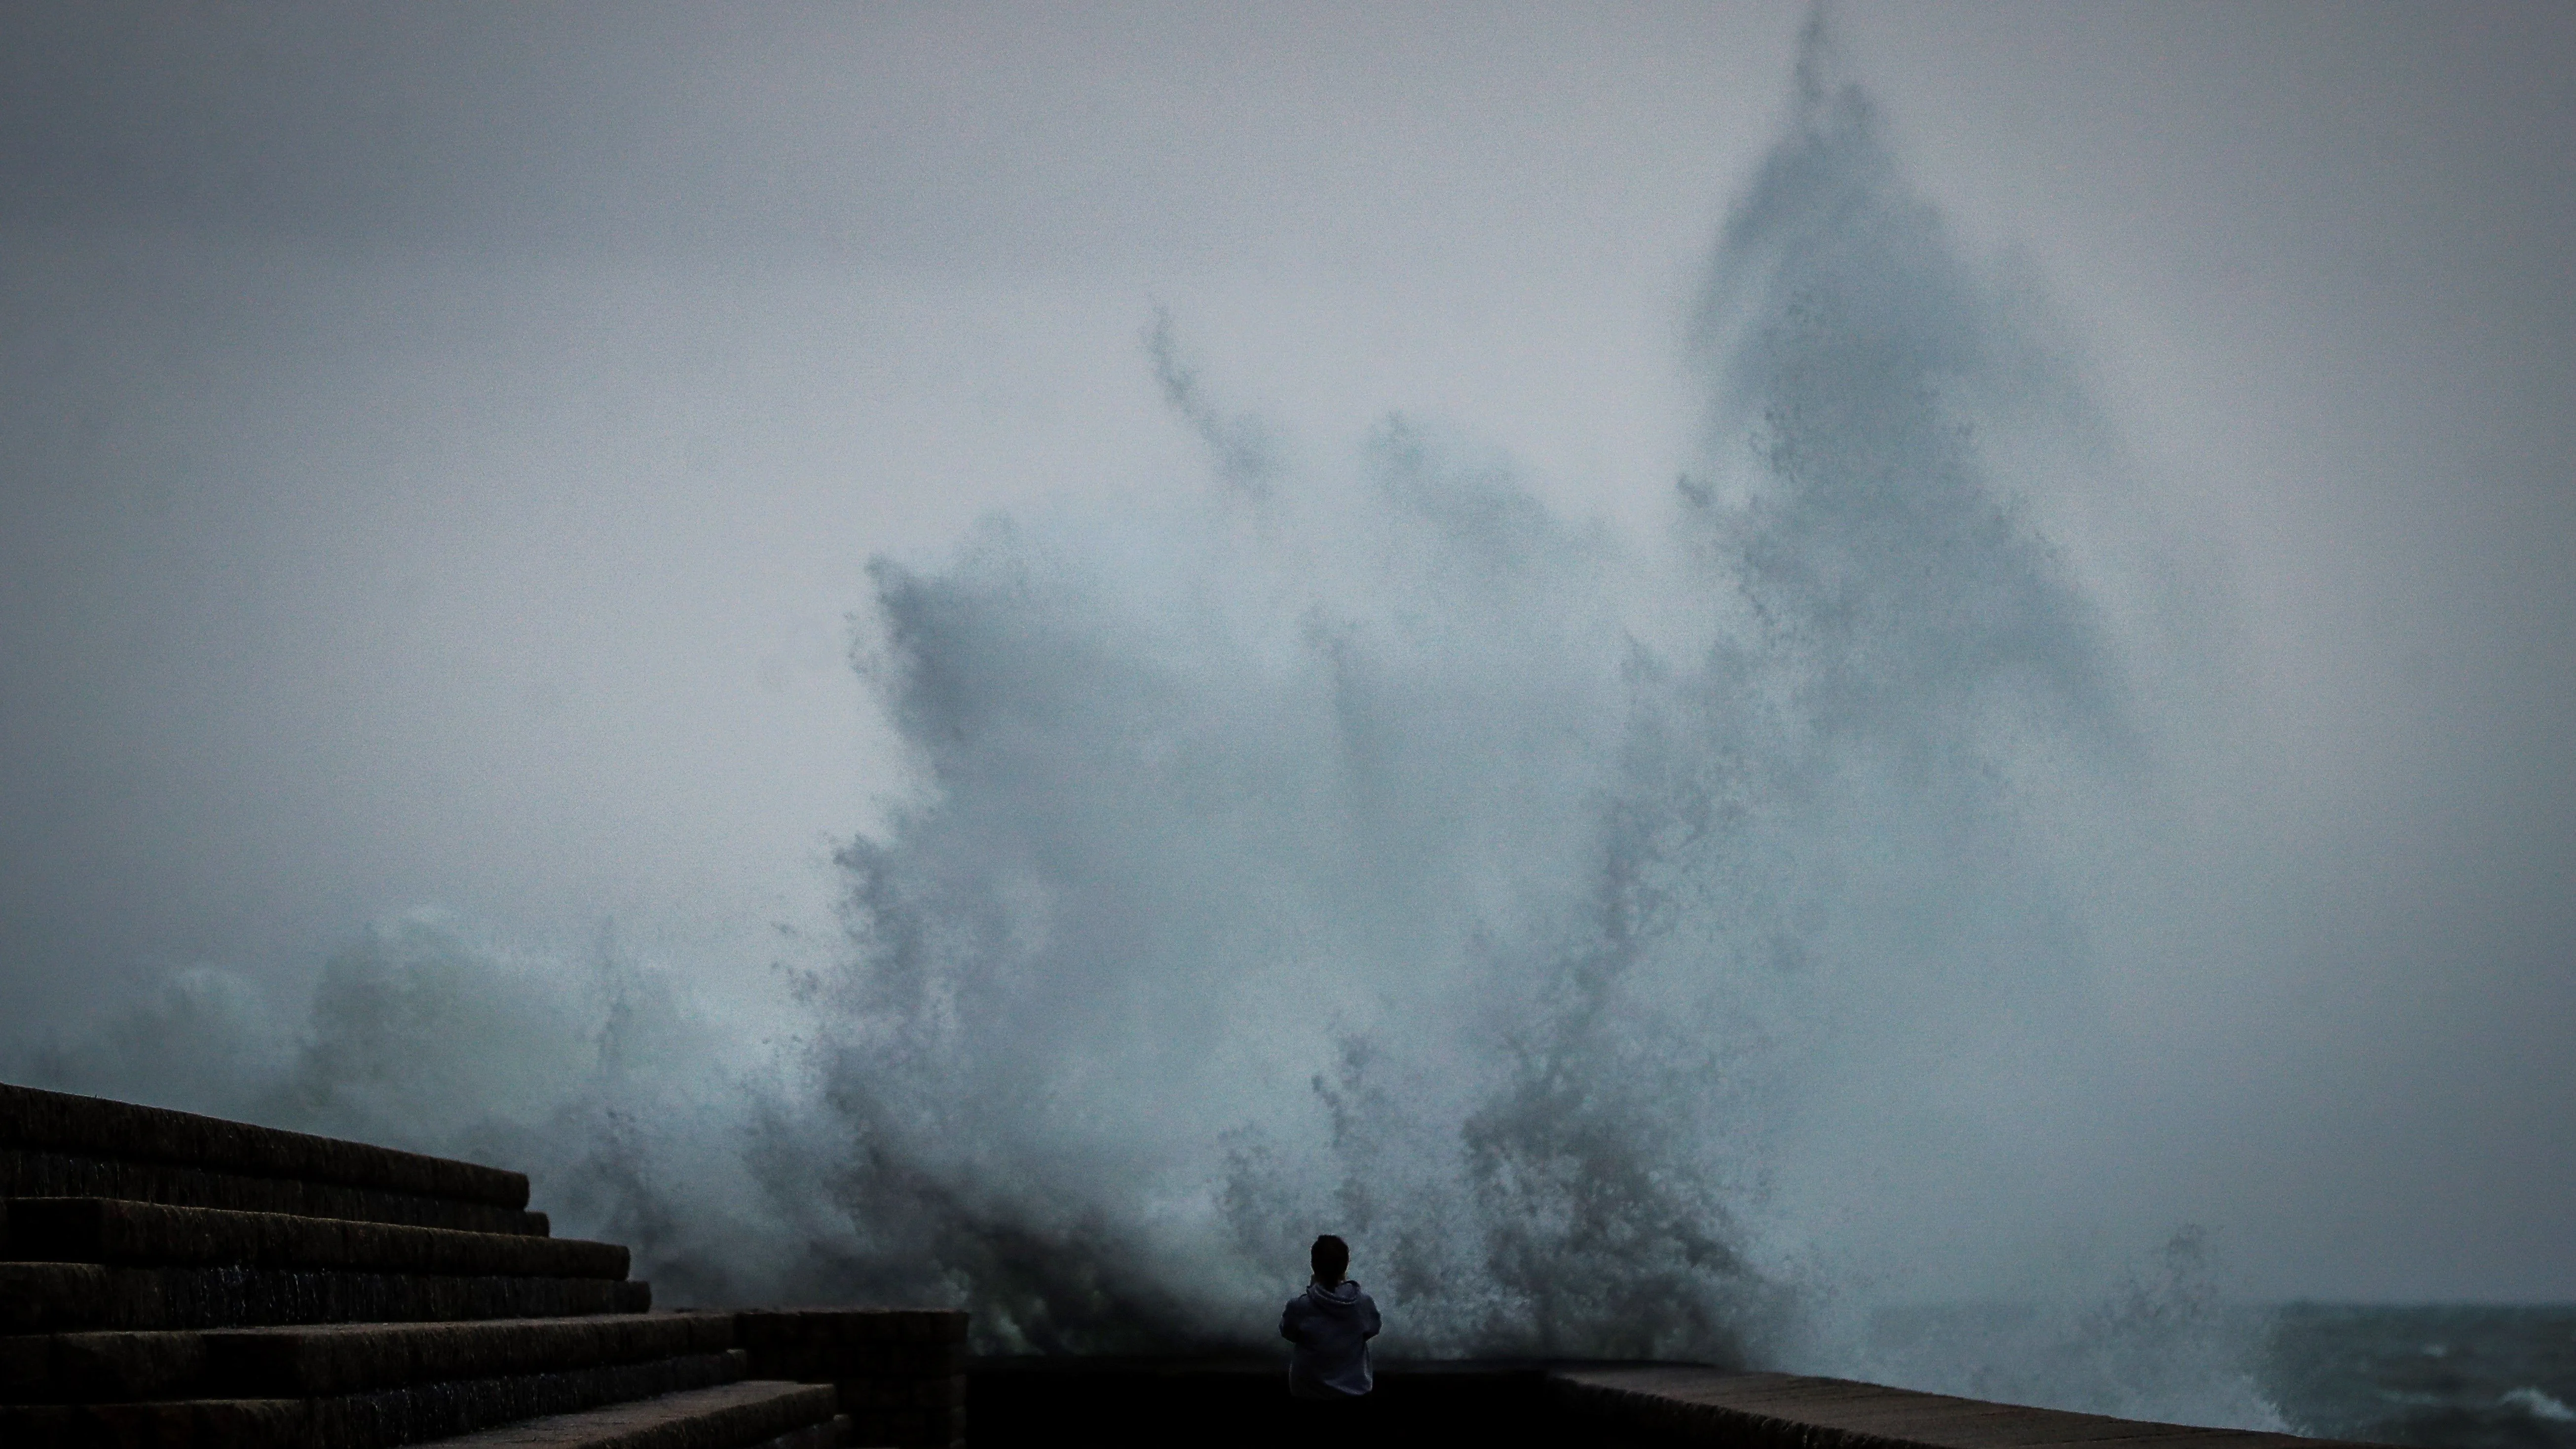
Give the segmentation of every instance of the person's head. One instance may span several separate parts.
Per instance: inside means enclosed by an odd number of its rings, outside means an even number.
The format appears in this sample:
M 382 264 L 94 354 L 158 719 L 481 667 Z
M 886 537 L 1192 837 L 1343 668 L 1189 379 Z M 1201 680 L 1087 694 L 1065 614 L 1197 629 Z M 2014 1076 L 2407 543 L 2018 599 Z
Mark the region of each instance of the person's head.
M 1315 1281 L 1328 1287 L 1343 1281 L 1349 1262 L 1349 1249 L 1344 1240 L 1335 1235 L 1325 1234 L 1316 1239 L 1310 1252 L 1310 1259 Z

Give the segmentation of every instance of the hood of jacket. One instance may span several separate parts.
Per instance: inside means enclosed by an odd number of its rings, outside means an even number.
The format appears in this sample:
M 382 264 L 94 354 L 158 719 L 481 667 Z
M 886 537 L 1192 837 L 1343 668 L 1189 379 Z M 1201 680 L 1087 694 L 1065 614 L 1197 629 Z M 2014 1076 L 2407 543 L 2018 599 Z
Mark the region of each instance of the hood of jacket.
M 1326 1312 L 1345 1315 L 1355 1312 L 1363 1296 L 1360 1285 L 1354 1280 L 1345 1279 L 1329 1288 L 1319 1283 L 1310 1283 L 1305 1291 L 1305 1297 L 1310 1303 Z

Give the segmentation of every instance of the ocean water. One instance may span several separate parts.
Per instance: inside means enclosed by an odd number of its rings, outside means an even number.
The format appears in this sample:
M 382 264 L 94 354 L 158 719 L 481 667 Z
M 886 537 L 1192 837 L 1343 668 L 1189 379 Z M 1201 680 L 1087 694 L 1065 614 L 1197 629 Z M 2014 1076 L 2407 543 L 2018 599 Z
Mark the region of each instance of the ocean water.
M 2259 1356 L 2258 1379 L 2286 1420 L 2299 1431 L 2324 1436 L 2446 1449 L 2576 1449 L 2576 1305 L 2509 1306 L 2442 1305 L 2406 1307 L 2302 1304 L 2276 1310 Z

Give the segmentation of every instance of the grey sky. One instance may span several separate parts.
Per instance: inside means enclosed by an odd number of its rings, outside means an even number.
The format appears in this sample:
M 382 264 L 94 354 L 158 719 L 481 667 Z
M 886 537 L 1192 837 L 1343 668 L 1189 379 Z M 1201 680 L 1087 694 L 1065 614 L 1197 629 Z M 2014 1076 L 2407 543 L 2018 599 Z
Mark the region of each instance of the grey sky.
M 842 650 L 872 554 L 934 559 L 981 513 L 1059 499 L 1169 498 L 1205 483 L 1138 339 L 1165 305 L 1216 396 L 1279 421 L 1283 448 L 1333 449 L 1391 406 L 1425 412 L 1512 450 L 1558 507 L 1641 529 L 1663 504 L 1691 425 L 1679 328 L 1717 222 L 1782 111 L 1799 9 L 1769 5 L 1270 9 L 11 8 L 0 37 L 0 1037 L 66 1029 L 168 966 L 208 961 L 291 984 L 371 918 L 436 903 L 516 940 L 579 944 L 611 917 L 637 950 L 756 997 L 771 963 L 832 950 L 827 856 L 906 776 Z M 2208 851 L 2144 873 L 2139 919 L 2195 919 L 2113 989 L 2114 1052 L 2158 1059 L 2162 1097 L 2128 1104 L 2162 1152 L 2100 1189 L 2106 1221 L 2208 1220 L 2257 1292 L 2372 1297 L 2576 1298 L 2576 576 L 2576 11 L 2564 6 L 1918 6 L 1842 15 L 1854 69 L 1885 105 L 1902 158 L 1960 233 L 2045 281 L 2148 488 L 2141 506 L 2215 556 L 2232 727 L 2195 758 Z

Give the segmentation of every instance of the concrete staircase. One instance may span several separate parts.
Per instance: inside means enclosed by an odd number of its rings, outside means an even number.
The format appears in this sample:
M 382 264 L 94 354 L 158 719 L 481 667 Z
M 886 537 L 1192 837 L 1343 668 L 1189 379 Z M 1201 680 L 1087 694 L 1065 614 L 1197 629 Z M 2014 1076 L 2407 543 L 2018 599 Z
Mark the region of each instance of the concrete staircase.
M 962 1423 L 909 1408 L 945 1392 L 962 1406 L 964 1315 L 947 1312 L 810 1313 L 783 1327 L 772 1314 L 651 1313 L 649 1285 L 629 1280 L 625 1247 L 551 1237 L 545 1214 L 527 1211 L 528 1179 L 516 1172 L 159 1109 L 0 1084 L 0 1446 L 120 1446 L 157 1449 L 381 1449 L 418 1444 L 528 1449 L 818 1449 L 841 1444 L 852 1423 L 837 1414 L 835 1382 L 885 1398 L 897 1384 L 912 1417 L 869 1425 L 914 1433 L 868 1443 L 950 1444 Z M 752 1320 L 763 1353 L 812 1383 L 751 1376 L 752 1351 L 739 1341 Z M 953 1357 L 954 1386 L 922 1375 Z

